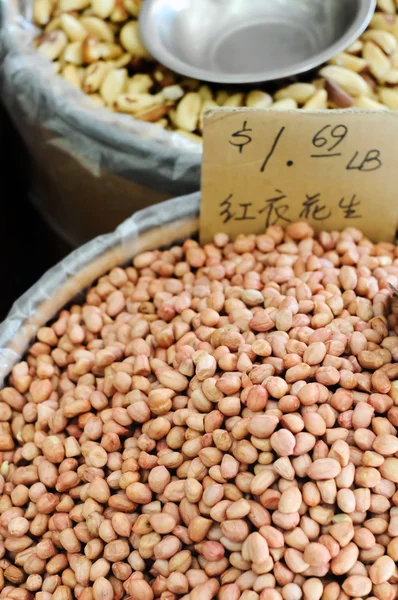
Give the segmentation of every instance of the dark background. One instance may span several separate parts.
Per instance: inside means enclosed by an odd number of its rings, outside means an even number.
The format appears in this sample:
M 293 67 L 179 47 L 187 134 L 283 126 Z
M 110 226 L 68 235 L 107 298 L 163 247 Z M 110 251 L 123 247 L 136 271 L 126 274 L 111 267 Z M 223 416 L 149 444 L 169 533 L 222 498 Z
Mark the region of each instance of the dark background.
M 50 230 L 28 200 L 29 162 L 22 142 L 4 108 L 0 102 L 0 138 L 2 158 L 0 200 L 0 254 L 2 266 L 2 275 L 0 281 L 0 322 L 4 319 L 11 307 L 13 302 L 21 295 L 50 267 L 70 251 Z

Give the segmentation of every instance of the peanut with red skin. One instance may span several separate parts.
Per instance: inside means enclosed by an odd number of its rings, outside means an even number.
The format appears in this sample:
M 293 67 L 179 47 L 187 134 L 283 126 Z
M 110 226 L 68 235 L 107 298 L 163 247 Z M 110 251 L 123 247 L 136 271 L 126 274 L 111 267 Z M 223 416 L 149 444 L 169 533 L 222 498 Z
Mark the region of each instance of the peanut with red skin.
M 134 258 L 134 266 L 115 270 L 101 278 L 88 294 L 84 305 L 66 309 L 52 325 L 42 328 L 25 361 L 14 369 L 8 386 L 0 391 L 0 436 L 4 443 L 0 483 L 1 574 L 7 599 L 28 600 L 33 592 L 42 600 L 73 600 L 196 600 L 230 597 L 245 600 L 339 600 L 352 597 L 390 599 L 396 590 L 398 516 L 396 356 L 398 325 L 386 281 L 398 279 L 398 251 L 390 244 L 371 245 L 356 229 L 314 237 L 308 223 L 291 224 L 286 232 L 274 225 L 262 236 L 216 237 L 216 243 L 201 248 L 193 239 L 165 251 L 154 250 Z M 364 282 L 371 277 L 372 291 Z

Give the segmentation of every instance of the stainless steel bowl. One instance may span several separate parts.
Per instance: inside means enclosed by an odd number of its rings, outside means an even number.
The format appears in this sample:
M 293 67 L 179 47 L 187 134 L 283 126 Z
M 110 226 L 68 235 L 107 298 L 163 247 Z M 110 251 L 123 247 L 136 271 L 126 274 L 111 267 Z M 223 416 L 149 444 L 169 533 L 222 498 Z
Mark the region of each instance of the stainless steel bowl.
M 142 39 L 148 50 L 160 63 L 181 74 L 203 80 L 228 84 L 262 82 L 290 76 L 307 71 L 319 65 L 345 49 L 362 33 L 370 21 L 376 5 L 376 0 L 144 0 L 139 19 Z

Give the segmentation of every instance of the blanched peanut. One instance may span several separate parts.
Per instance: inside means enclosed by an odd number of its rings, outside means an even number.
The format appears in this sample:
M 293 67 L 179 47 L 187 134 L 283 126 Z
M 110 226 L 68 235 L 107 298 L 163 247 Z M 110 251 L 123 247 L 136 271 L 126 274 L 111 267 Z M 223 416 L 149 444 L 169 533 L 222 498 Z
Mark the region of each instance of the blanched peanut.
M 397 7 L 393 0 L 378 0 L 377 10 L 367 31 L 345 51 L 338 54 L 316 71 L 312 82 L 300 81 L 287 85 L 283 82 L 277 88 L 224 90 L 181 76 L 160 65 L 150 56 L 141 39 L 137 20 L 142 4 L 140 0 L 63 0 L 56 5 L 49 0 L 33 0 L 33 21 L 41 30 L 34 43 L 38 51 L 53 61 L 61 76 L 71 83 L 80 87 L 95 101 L 113 110 L 130 114 L 137 119 L 150 122 L 169 130 L 174 130 L 191 141 L 200 143 L 203 130 L 203 113 L 206 108 L 215 106 L 288 108 L 313 109 L 359 108 L 393 110 L 398 109 L 397 78 Z M 343 290 L 355 290 L 356 286 L 352 274 L 352 247 L 343 247 L 340 254 L 344 257 Z M 284 332 L 289 318 L 283 306 L 278 315 L 277 328 Z M 275 246 L 272 236 L 267 235 L 258 249 L 269 253 Z M 215 265 L 209 267 L 216 280 L 221 282 L 224 270 Z M 222 248 L 228 243 L 221 237 L 217 247 Z M 116 288 L 123 287 L 114 274 Z M 330 246 L 326 251 L 333 251 L 333 237 Z M 63 68 L 59 65 L 70 62 Z M 364 280 L 363 274 L 357 281 Z M 101 87 L 101 95 L 96 93 Z

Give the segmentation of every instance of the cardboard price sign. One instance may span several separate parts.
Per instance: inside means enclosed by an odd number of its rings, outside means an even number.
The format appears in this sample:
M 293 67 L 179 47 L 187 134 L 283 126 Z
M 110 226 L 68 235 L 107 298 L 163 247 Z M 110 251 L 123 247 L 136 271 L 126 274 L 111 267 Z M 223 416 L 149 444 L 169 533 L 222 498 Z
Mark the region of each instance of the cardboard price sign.
M 209 242 L 216 232 L 226 232 L 234 238 L 240 233 L 262 233 L 270 225 L 279 224 L 285 226 L 297 220 L 307 220 L 317 231 L 354 227 L 360 229 L 373 241 L 393 241 L 398 222 L 398 113 L 373 111 L 277 111 L 270 109 L 216 109 L 208 112 L 205 118 L 200 227 L 201 243 Z

